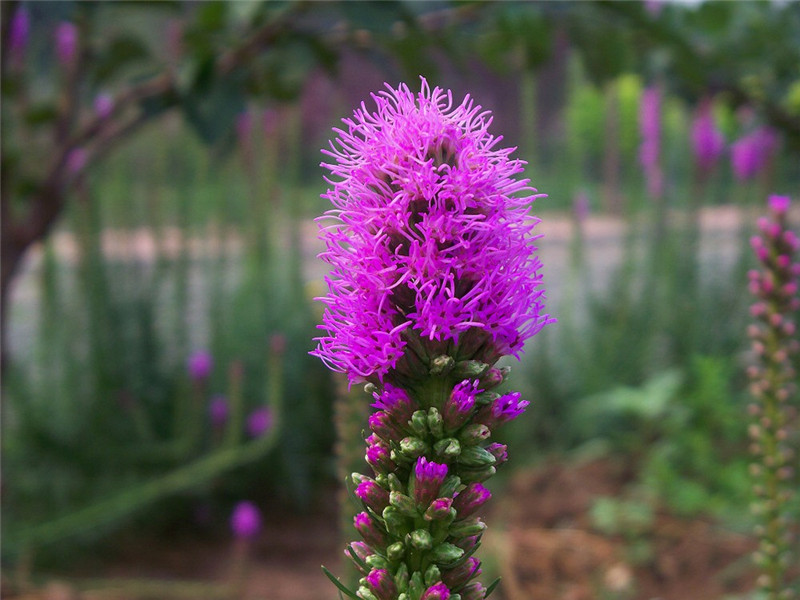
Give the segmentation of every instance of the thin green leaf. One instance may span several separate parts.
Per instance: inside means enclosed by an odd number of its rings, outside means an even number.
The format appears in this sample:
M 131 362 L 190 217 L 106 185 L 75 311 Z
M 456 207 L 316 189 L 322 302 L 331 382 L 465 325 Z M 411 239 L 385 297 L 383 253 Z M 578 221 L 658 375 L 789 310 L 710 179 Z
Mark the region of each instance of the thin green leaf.
M 351 546 L 349 544 L 346 548 L 347 553 L 350 555 L 356 564 L 364 570 L 369 571 L 370 569 L 364 561 L 353 551 Z
M 499 584 L 501 580 L 499 577 L 491 583 L 487 589 L 484 598 L 489 598 L 489 597 Z
M 355 600 L 359 600 L 358 596 L 341 583 L 325 566 L 322 566 L 323 573 L 334 583 L 340 591 L 340 595 L 343 592 L 346 596 Z

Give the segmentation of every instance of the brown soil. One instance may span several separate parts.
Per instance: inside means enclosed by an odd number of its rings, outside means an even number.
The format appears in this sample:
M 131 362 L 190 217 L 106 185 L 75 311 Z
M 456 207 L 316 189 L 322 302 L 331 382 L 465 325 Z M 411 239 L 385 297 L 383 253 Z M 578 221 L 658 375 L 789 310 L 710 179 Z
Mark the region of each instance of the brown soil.
M 599 496 L 620 497 L 631 477 L 624 467 L 607 459 L 579 465 L 551 464 L 515 475 L 501 501 L 496 500 L 483 553 L 487 569 L 496 568 L 503 579 L 494 600 L 713 600 L 752 589 L 754 578 L 748 557 L 754 540 L 728 531 L 705 519 L 683 520 L 662 511 L 638 537 L 604 535 L 594 528 L 588 511 Z M 256 600 L 333 600 L 337 593 L 319 570 L 322 563 L 336 571 L 340 567 L 341 548 L 336 536 L 336 515 L 301 516 L 272 511 L 265 516 L 264 531 L 249 549 L 224 541 L 168 539 L 130 543 L 99 571 L 107 580 L 55 579 L 21 593 L 4 575 L 3 597 L 30 600 L 131 600 L 143 598 L 218 598 Z M 639 541 L 649 545 L 647 559 L 631 559 L 631 546 Z

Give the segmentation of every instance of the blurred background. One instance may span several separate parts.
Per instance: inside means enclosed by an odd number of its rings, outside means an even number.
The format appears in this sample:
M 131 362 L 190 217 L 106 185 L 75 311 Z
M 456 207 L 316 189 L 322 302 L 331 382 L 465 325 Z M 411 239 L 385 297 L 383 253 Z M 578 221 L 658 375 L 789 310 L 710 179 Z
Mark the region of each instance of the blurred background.
M 549 312 L 559 320 L 529 341 L 522 363 L 512 362 L 511 386 L 533 402 L 530 411 L 504 434 L 512 459 L 497 481 L 483 557 L 486 580 L 503 576 L 496 599 L 755 599 L 746 406 L 749 239 L 771 193 L 800 197 L 800 8 L 798 2 L 652 2 L 218 2 L 2 2 L 2 596 L 12 598 L 250 598 L 307 600 L 337 597 L 318 565 L 353 578 L 341 559 L 352 507 L 342 489 L 345 473 L 364 469 L 361 432 L 370 400 L 309 357 L 326 287 L 313 218 L 328 209 L 320 160 L 333 126 L 387 82 L 417 88 L 420 74 L 461 98 L 468 93 L 495 115 L 491 130 L 528 162 L 526 177 L 548 197 L 535 203 Z

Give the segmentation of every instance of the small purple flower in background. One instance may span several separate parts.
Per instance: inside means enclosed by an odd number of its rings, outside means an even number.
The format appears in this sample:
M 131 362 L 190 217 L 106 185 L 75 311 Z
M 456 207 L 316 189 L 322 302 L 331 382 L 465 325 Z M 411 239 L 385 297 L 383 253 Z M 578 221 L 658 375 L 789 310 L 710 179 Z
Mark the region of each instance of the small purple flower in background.
M 83 171 L 88 161 L 88 153 L 86 149 L 82 148 L 75 148 L 69 152 L 66 158 L 66 167 L 68 172 L 73 175 L 76 175 Z
M 659 88 L 655 86 L 650 86 L 643 91 L 640 102 L 639 121 L 642 141 L 640 146 L 639 157 L 645 173 L 649 194 L 654 197 L 660 197 L 663 190 L 663 177 L 659 161 L 661 137 L 661 93 Z
M 246 426 L 248 434 L 251 438 L 257 438 L 262 436 L 271 429 L 273 421 L 272 412 L 268 407 L 260 407 L 251 412 L 247 419 L 247 424 Z
M 11 59 L 11 64 L 16 68 L 20 68 L 24 60 L 25 53 L 27 49 L 30 32 L 30 19 L 28 11 L 24 6 L 18 6 L 13 15 L 9 28 L 9 36 L 8 49 Z
M 231 528 L 235 536 L 239 539 L 251 539 L 255 537 L 260 533 L 262 525 L 262 517 L 260 512 L 254 504 L 248 501 L 242 501 L 236 505 L 232 513 L 230 522 Z
M 735 177 L 740 181 L 745 181 L 753 178 L 765 168 L 777 147 L 778 139 L 774 131 L 766 127 L 761 127 L 734 143 L 731 149 L 731 163 Z
M 78 37 L 78 29 L 73 23 L 67 22 L 61 22 L 56 26 L 55 33 L 55 43 L 56 55 L 59 62 L 63 67 L 70 67 L 73 65 L 77 55 Z
M 218 395 L 213 397 L 209 405 L 209 415 L 212 425 L 216 429 L 220 429 L 225 425 L 229 417 L 230 408 L 227 399 L 223 395 Z
M 114 104 L 112 96 L 109 94 L 104 92 L 96 95 L 94 102 L 94 110 L 97 116 L 101 119 L 108 119 L 111 115 L 114 108 Z
M 195 381 L 204 381 L 210 376 L 213 366 L 213 359 L 210 353 L 203 350 L 192 353 L 187 362 L 187 370 L 191 379 Z
M 583 223 L 589 217 L 591 210 L 590 200 L 588 194 L 583 190 L 582 190 L 576 194 L 573 200 L 573 216 L 578 223 Z
M 700 103 L 693 121 L 691 131 L 692 146 L 695 158 L 701 171 L 706 172 L 711 170 L 721 155 L 725 147 L 725 140 L 723 134 L 715 124 L 711 101 L 707 99 Z

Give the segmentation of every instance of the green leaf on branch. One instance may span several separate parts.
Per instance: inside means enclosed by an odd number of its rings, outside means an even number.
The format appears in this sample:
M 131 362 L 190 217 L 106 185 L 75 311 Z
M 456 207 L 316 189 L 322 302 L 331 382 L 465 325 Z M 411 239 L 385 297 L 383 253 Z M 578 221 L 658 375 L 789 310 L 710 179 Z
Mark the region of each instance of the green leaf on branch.
M 485 594 L 484 598 L 489 598 L 489 597 L 497 587 L 499 584 L 501 580 L 499 577 L 493 581 L 488 587 Z
M 346 596 L 355 600 L 359 600 L 358 596 L 347 588 L 347 587 L 324 566 L 322 566 L 322 571 L 340 591 L 340 592 L 345 594 Z

